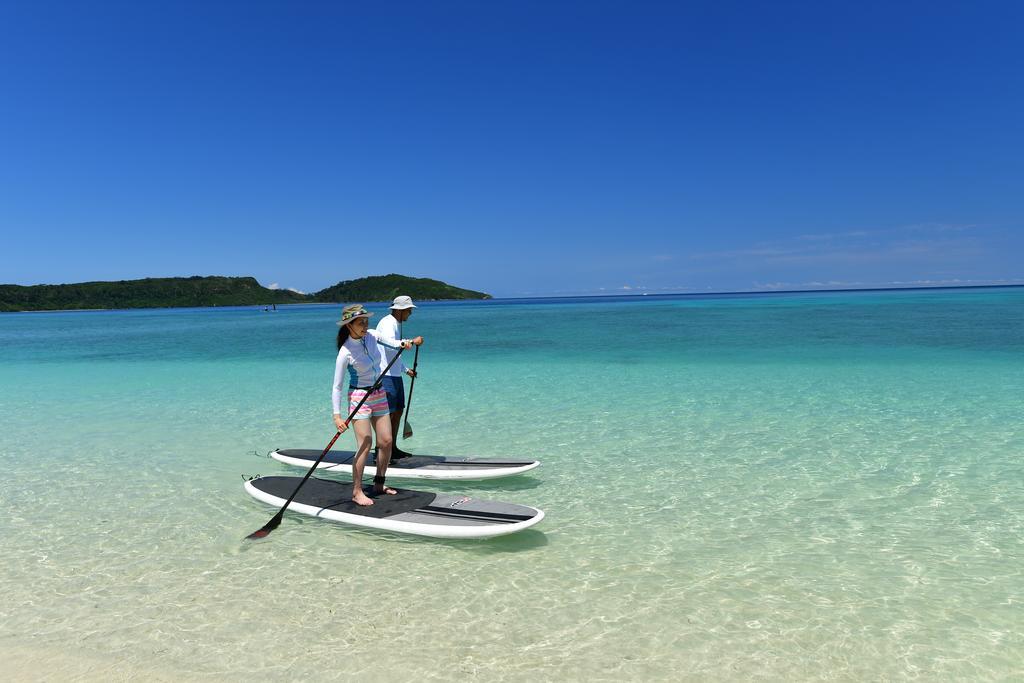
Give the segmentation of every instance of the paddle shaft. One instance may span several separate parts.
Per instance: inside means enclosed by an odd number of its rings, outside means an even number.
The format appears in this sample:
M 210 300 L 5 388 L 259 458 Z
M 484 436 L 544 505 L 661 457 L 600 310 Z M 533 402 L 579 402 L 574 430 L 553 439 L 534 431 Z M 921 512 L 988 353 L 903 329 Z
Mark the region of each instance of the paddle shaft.
M 412 431 L 408 423 L 408 415 L 411 408 L 411 403 L 415 384 L 418 361 L 419 346 L 417 345 L 414 356 L 413 375 L 410 385 L 409 397 L 405 409 L 404 417 L 403 438 L 408 438 L 412 435 Z
M 265 537 L 280 525 L 285 511 L 299 491 L 315 470 L 334 444 L 342 432 L 338 430 L 321 454 L 310 468 L 282 507 L 264 527 L 249 535 L 247 539 L 257 539 Z M 347 427 L 369 396 L 382 385 L 383 378 L 391 367 L 398 359 L 404 349 L 400 348 L 395 356 L 386 366 L 380 376 L 349 414 L 344 423 Z

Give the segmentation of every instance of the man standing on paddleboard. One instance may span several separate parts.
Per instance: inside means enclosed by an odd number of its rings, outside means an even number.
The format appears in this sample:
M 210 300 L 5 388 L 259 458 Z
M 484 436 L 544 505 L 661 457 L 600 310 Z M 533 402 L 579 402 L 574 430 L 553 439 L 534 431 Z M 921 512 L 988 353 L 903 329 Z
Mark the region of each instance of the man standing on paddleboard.
M 415 371 L 407 367 L 400 357 L 384 377 L 382 386 L 387 396 L 393 435 L 395 439 L 392 449 L 391 461 L 409 456 L 410 454 L 398 448 L 397 443 L 398 428 L 406 405 L 404 386 L 403 373 L 415 378 Z M 409 296 L 402 295 L 395 298 L 391 306 L 390 314 L 382 318 L 376 326 L 376 331 L 382 336 L 392 339 L 401 339 L 402 323 L 407 321 L 416 307 Z M 382 345 L 385 356 L 384 363 L 390 363 L 398 351 Z

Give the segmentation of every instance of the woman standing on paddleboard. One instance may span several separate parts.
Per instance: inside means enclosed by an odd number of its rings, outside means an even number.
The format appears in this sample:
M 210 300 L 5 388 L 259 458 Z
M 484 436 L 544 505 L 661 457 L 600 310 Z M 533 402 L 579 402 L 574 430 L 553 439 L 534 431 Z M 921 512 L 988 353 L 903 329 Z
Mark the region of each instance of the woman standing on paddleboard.
M 345 432 L 348 426 L 341 411 L 343 396 L 348 395 L 348 412 L 352 411 L 379 379 L 383 369 L 384 357 L 377 343 L 396 349 L 423 344 L 422 336 L 411 340 L 398 340 L 385 337 L 369 329 L 369 317 L 373 315 L 360 304 L 344 307 L 340 321 L 337 339 L 338 352 L 332 392 L 333 420 L 339 432 Z M 385 485 L 385 474 L 390 460 L 393 438 L 387 398 L 383 388 L 378 388 L 369 395 L 352 420 L 358 448 L 353 463 L 353 502 L 363 506 L 373 505 L 373 500 L 362 491 L 362 476 L 367 456 L 372 443 L 371 424 L 377 440 L 377 459 L 373 493 L 394 495 L 397 491 Z

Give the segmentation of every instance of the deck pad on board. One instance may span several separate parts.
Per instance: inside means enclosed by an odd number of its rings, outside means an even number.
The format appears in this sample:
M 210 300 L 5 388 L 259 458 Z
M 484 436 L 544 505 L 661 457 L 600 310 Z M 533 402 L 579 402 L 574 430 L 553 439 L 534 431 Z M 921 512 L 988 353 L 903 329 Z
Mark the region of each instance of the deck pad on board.
M 352 501 L 352 482 L 339 482 L 311 477 L 301 488 L 295 500 L 300 503 L 326 510 L 334 510 L 351 514 L 380 518 L 397 515 L 430 505 L 436 497 L 436 493 L 399 489 L 397 495 L 372 494 L 372 487 L 364 487 L 364 491 L 375 503 L 371 506 L 360 506 Z M 255 479 L 252 484 L 264 492 L 281 498 L 283 503 L 294 491 L 301 478 L 295 477 L 274 476 Z

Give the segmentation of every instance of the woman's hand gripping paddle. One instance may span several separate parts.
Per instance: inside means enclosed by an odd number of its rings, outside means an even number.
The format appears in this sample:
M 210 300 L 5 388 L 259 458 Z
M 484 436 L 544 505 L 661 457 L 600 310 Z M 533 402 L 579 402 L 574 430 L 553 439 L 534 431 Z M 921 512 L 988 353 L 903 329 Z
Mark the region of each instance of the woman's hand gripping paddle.
M 327 446 L 308 471 L 279 511 L 274 515 L 266 525 L 246 537 L 249 541 L 265 538 L 275 529 L 279 526 L 283 518 L 283 514 L 298 492 L 321 462 L 342 432 L 338 430 Z M 392 365 L 397 361 L 404 349 L 399 349 L 392 361 L 385 367 L 380 376 L 347 417 L 344 424 L 348 425 L 371 394 L 380 388 L 383 378 Z
M 413 430 L 408 421 L 408 416 L 411 405 L 417 373 L 419 346 L 417 346 L 415 351 L 412 380 L 410 384 L 409 398 L 405 409 L 403 434 L 402 435 L 403 439 L 407 439 L 413 437 Z

